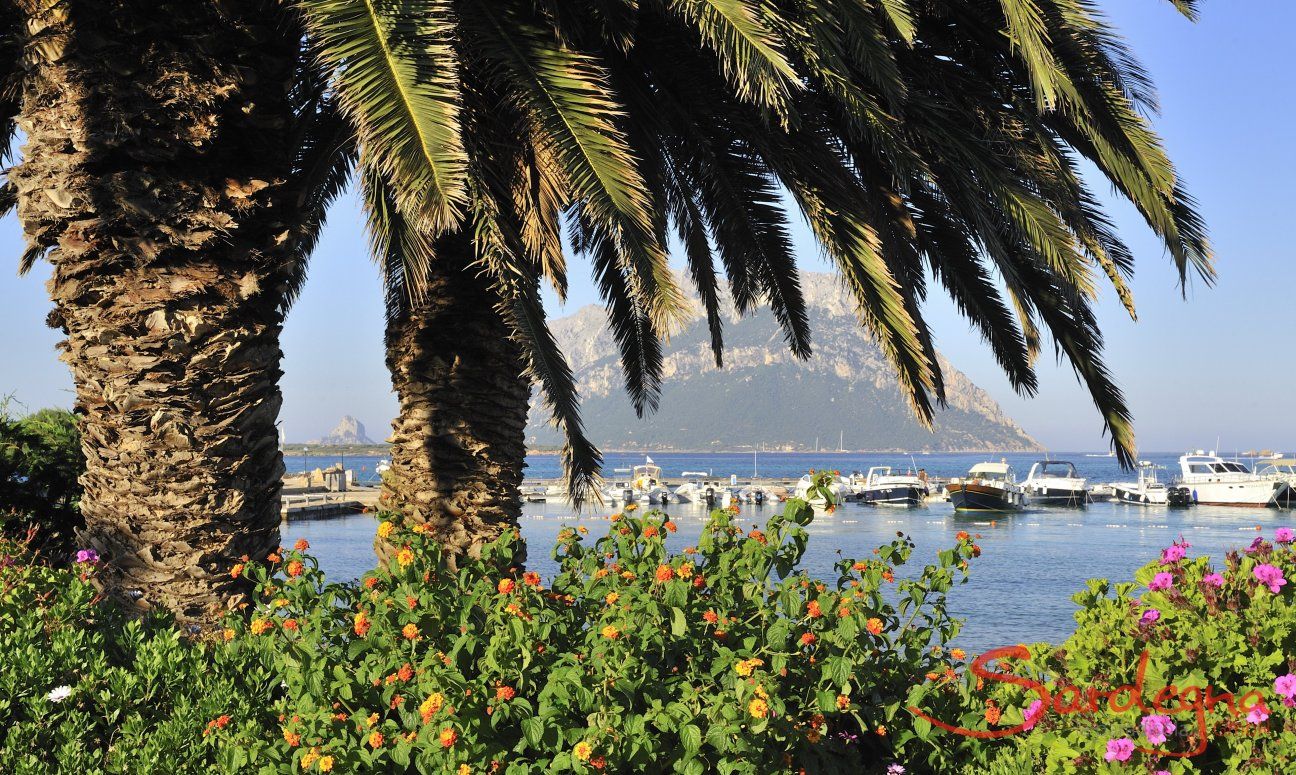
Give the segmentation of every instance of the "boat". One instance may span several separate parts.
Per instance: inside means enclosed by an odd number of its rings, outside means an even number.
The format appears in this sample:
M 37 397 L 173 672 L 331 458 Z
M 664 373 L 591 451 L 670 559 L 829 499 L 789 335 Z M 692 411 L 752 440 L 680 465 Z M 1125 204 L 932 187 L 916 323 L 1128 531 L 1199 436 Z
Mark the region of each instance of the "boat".
M 1207 454 L 1200 450 L 1179 457 L 1180 475 L 1173 484 L 1187 489 L 1192 503 L 1204 505 L 1250 507 L 1290 507 L 1296 499 L 1292 483 L 1275 473 L 1259 474 L 1250 470 L 1240 462 L 1224 460 L 1213 453 Z
M 807 498 L 807 494 L 812 483 L 812 476 L 808 474 L 799 479 L 794 489 L 794 497 L 806 500 L 811 506 L 822 507 L 827 505 L 824 498 L 820 495 L 813 498 Z M 850 493 L 849 485 L 839 474 L 835 474 L 828 486 L 828 490 L 832 497 L 834 505 L 840 505 Z
M 1116 456 L 1114 451 L 1110 451 L 1106 453 L 1086 453 L 1084 457 L 1095 458 L 1113 458 Z
M 645 463 L 629 469 L 631 476 L 627 479 L 617 480 L 604 492 L 611 504 L 641 503 L 665 505 L 673 500 L 672 493 L 662 482 L 662 469 L 654 463 L 650 457 L 645 457 Z M 614 473 L 624 473 L 627 469 L 614 469 Z
M 1138 480 L 1133 482 L 1121 482 L 1112 484 L 1113 498 L 1117 502 L 1141 505 L 1166 505 L 1170 499 L 1167 486 L 1158 479 L 1157 470 L 1164 468 L 1147 461 L 1140 461 L 1138 465 Z
M 1004 461 L 979 463 L 973 466 L 966 477 L 952 480 L 946 488 L 955 511 L 962 512 L 1013 512 L 1021 510 L 1026 502 L 1022 488 L 1016 483 L 1016 476 L 1012 467 Z
M 925 474 L 895 474 L 890 466 L 876 466 L 870 468 L 859 492 L 859 501 L 866 504 L 910 507 L 922 506 L 930 493 Z
M 1083 506 L 1089 502 L 1089 492 L 1086 479 L 1079 476 L 1075 467 L 1071 462 L 1050 460 L 1034 462 L 1021 487 L 1031 504 L 1067 506 Z
M 710 508 L 723 508 L 728 506 L 732 499 L 729 489 L 726 484 L 704 472 L 683 472 L 682 476 L 693 477 L 675 489 L 674 494 L 675 500 L 679 502 L 702 504 Z

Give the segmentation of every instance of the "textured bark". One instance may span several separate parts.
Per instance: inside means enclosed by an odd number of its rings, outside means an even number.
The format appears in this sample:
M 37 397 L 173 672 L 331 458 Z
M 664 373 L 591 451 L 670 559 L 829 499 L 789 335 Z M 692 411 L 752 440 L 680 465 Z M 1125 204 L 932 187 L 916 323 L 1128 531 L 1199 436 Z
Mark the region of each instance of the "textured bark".
M 400 403 L 400 414 L 393 423 L 391 469 L 385 474 L 381 505 L 418 523 L 426 523 L 451 556 L 478 555 L 483 545 L 516 526 L 520 511 L 520 487 L 525 455 L 524 438 L 529 392 L 519 351 L 494 306 L 496 299 L 473 269 L 467 268 L 469 253 L 462 234 L 439 240 L 425 297 L 403 316 L 388 323 L 387 362 Z
M 238 589 L 227 570 L 242 555 L 261 558 L 277 544 L 282 461 L 276 443 L 282 302 L 292 262 L 287 249 L 289 198 L 288 90 L 297 43 L 279 4 L 243 0 L 159 2 L 155 0 L 24 0 L 31 40 L 19 123 L 27 138 L 22 162 L 10 175 L 19 192 L 18 212 L 32 252 L 48 247 L 54 273 L 48 287 L 55 306 L 50 322 L 67 332 L 61 356 L 73 373 L 85 455 L 82 544 L 97 549 L 108 562 L 100 579 L 107 590 L 141 608 L 167 607 L 187 622 L 210 622 Z

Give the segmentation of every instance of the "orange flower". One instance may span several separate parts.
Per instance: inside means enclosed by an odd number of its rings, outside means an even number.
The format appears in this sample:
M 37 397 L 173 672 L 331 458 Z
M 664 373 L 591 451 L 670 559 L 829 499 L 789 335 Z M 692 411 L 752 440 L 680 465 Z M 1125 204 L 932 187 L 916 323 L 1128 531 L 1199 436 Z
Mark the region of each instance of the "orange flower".
M 765 718 L 769 711 L 769 707 L 767 701 L 758 697 L 752 699 L 749 703 L 747 709 L 749 714 L 754 718 Z
M 602 628 L 600 632 L 603 637 L 609 639 L 615 639 L 619 636 L 620 632 L 616 626 L 608 625 Z
M 663 527 L 669 532 L 673 533 L 677 531 L 677 525 L 672 521 L 668 520 L 663 523 Z
M 294 618 L 288 618 L 283 621 L 283 626 L 286 630 L 295 631 L 298 629 L 298 621 Z
M 836 705 L 838 710 L 845 711 L 850 705 L 850 700 L 848 696 L 839 694 L 836 699 Z
M 693 578 L 693 586 L 696 588 L 702 588 L 706 584 L 705 577 L 698 575 Z
M 266 557 L 267 562 L 272 563 L 277 563 L 282 559 L 278 553 L 271 552 Z
M 228 642 L 234 639 L 236 635 L 236 631 L 230 628 L 225 628 L 223 631 L 223 639 Z
M 407 566 L 414 561 L 414 554 L 408 546 L 398 552 L 397 557 L 397 561 L 402 567 Z
M 658 566 L 655 577 L 658 582 L 664 582 L 669 581 L 674 577 L 674 572 L 670 565 L 663 564 Z
M 872 635 L 879 635 L 883 630 L 884 626 L 883 621 L 876 617 L 870 617 L 866 623 L 866 628 Z
M 956 540 L 961 542 L 966 541 L 970 538 L 969 532 L 960 530 L 956 535 Z
M 889 583 L 894 581 L 894 577 L 893 573 L 889 568 L 883 572 L 882 576 L 884 580 Z
M 851 567 L 852 570 L 857 571 L 863 571 L 867 569 L 867 563 L 860 561 L 856 561 Z
M 440 692 L 429 695 L 419 706 L 419 712 L 425 724 L 444 706 L 444 697 Z
M 406 662 L 402 666 L 397 673 L 398 678 L 402 681 L 409 681 L 414 675 L 414 669 L 410 663 Z
M 987 723 L 994 725 L 999 723 L 1001 716 L 1001 711 L 991 700 L 987 705 L 984 716 Z
M 972 547 L 972 556 L 977 557 L 981 556 L 982 551 L 979 545 L 973 544 Z
M 301 742 L 301 738 L 300 734 L 285 728 L 282 733 L 285 740 L 291 748 L 299 746 Z
M 273 628 L 273 624 L 269 620 L 258 618 L 254 618 L 251 623 L 250 630 L 253 635 L 260 635 L 268 631 Z
M 368 619 L 365 613 L 361 612 L 355 618 L 353 630 L 358 637 L 365 637 L 371 626 L 371 623 Z
M 420 634 L 419 629 L 416 624 L 410 623 L 404 626 L 402 630 L 402 635 L 408 640 L 414 640 L 418 639 Z
M 887 736 L 887 729 L 884 725 L 879 725 L 876 730 L 876 734 L 879 736 Z
M 384 738 L 381 732 L 377 731 L 373 731 L 369 736 L 367 742 L 372 749 L 376 749 L 382 746 Z
M 820 605 L 817 600 L 811 600 L 808 605 L 807 610 L 809 617 L 816 618 L 822 616 L 822 610 Z
M 309 550 L 310 546 L 309 542 L 306 539 L 302 538 L 296 541 L 294 548 L 297 551 L 305 551 Z
M 597 755 L 592 757 L 589 761 L 591 767 L 596 770 L 600 770 L 604 769 L 606 765 L 606 761 L 605 757 L 601 755 Z
M 439 733 L 439 740 L 442 747 L 447 748 L 454 746 L 458 738 L 457 732 L 452 727 L 446 727 Z
M 230 571 L 230 576 L 236 579 L 240 577 L 245 567 L 243 563 L 240 563 L 233 566 Z
M 541 578 L 539 574 L 533 571 L 524 573 L 523 578 L 524 583 L 533 587 L 539 587 L 541 584 Z
M 757 529 L 753 529 L 748 535 L 748 537 L 762 544 L 767 543 L 767 539 L 763 532 Z
M 702 616 L 703 621 L 707 623 L 713 624 L 718 621 L 718 614 L 713 610 L 707 610 Z
M 288 563 L 286 567 L 286 572 L 289 577 L 297 577 L 301 575 L 304 569 L 304 565 L 299 561 L 293 560 Z
M 364 580 L 364 584 L 365 588 L 371 590 L 375 589 L 378 585 L 378 579 L 375 577 L 369 577 Z
M 655 526 L 649 525 L 644 528 L 643 533 L 644 537 L 651 538 L 657 536 L 659 531 Z
M 515 690 L 509 686 L 498 686 L 496 692 L 496 699 L 500 701 L 508 701 L 514 698 L 516 694 Z
M 607 605 L 612 605 L 616 604 L 619 599 L 619 593 L 611 592 L 606 595 L 605 600 Z
M 502 578 L 497 585 L 497 589 L 500 594 L 509 594 L 514 590 L 515 586 L 514 580 L 510 578 Z
M 959 648 L 953 648 L 950 653 L 953 658 L 957 660 L 962 660 L 966 657 L 966 653 L 963 649 Z
M 807 632 L 800 637 L 800 645 L 807 646 L 812 645 L 817 639 L 813 633 Z
M 939 674 L 934 672 L 929 672 L 924 675 L 928 681 L 935 681 L 939 678 Z

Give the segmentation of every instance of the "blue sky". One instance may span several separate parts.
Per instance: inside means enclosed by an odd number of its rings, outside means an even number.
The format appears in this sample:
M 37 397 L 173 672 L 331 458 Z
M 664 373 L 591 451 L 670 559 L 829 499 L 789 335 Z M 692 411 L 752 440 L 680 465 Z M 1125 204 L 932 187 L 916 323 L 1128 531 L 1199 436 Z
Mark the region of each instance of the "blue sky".
M 1162 114 L 1155 123 L 1210 226 L 1221 278 L 1211 289 L 1197 281 L 1181 299 L 1169 259 L 1132 209 L 1115 199 L 1101 180 L 1094 185 L 1112 203 L 1109 210 L 1138 260 L 1133 288 L 1141 319 L 1133 324 L 1108 292 L 1101 302 L 1109 363 L 1130 399 L 1141 449 L 1157 452 L 1216 445 L 1226 450 L 1255 447 L 1296 450 L 1296 412 L 1291 411 L 1296 322 L 1296 251 L 1289 233 L 1296 167 L 1292 122 L 1296 117 L 1296 85 L 1288 53 L 1290 30 L 1296 27 L 1296 5 L 1282 0 L 1214 0 L 1203 3 L 1201 22 L 1194 25 L 1176 14 L 1166 0 L 1110 0 L 1103 4 L 1113 22 L 1131 43 L 1160 88 Z M 350 196 L 337 204 L 313 262 L 308 285 L 285 324 L 282 420 L 290 441 L 321 437 L 342 414 L 353 414 L 366 424 L 371 437 L 384 438 L 396 406 L 383 362 L 381 294 L 376 271 L 368 261 L 359 208 Z M 940 349 L 1038 439 L 1055 450 L 1105 449 L 1100 419 L 1069 369 L 1044 358 L 1039 396 L 1028 401 L 1015 396 L 982 345 L 948 303 L 934 297 L 926 310 Z M 28 408 L 72 404 L 71 379 L 53 349 L 59 336 L 42 325 L 50 305 L 44 289 L 49 267 L 43 264 L 23 279 L 5 272 L 0 289 L 0 395 L 11 394 Z M 585 265 L 575 264 L 567 310 L 550 306 L 555 316 L 598 301 Z M 23 242 L 14 216 L 0 220 L 0 253 L 16 266 Z M 801 227 L 797 235 L 804 269 L 826 270 L 807 231 Z

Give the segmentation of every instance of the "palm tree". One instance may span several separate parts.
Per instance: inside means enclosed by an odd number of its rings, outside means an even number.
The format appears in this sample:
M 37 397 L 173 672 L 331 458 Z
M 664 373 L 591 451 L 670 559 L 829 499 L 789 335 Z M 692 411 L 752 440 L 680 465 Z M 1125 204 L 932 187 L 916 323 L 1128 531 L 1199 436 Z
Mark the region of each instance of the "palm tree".
M 0 97 L 27 137 L 21 164 L 8 177 L 30 244 L 25 265 L 49 250 L 56 324 L 66 329 L 85 442 L 87 538 L 115 561 L 115 589 L 199 618 L 218 597 L 223 571 L 242 554 L 260 557 L 275 543 L 273 508 L 282 464 L 274 443 L 280 327 L 329 204 L 356 169 L 388 292 L 388 360 L 401 401 L 387 502 L 432 525 L 456 551 L 471 549 L 515 519 L 528 384 L 537 382 L 568 442 L 564 456 L 574 495 L 585 496 L 595 480 L 599 455 L 582 433 L 572 375 L 547 328 L 539 287 L 566 291 L 562 229 L 572 248 L 591 257 L 636 409 L 651 411 L 660 391 L 661 341 L 688 306 L 667 259 L 668 234 L 678 236 L 721 363 L 721 270 L 739 312 L 770 304 L 794 353 L 809 355 L 810 337 L 788 234 L 787 197 L 838 267 L 863 324 L 883 347 L 920 419 L 942 400 L 942 380 L 921 308 L 929 280 L 938 282 L 980 331 L 1018 391 L 1035 392 L 1033 364 L 1047 333 L 1091 391 L 1123 462 L 1133 459 L 1130 413 L 1100 359 L 1102 339 L 1091 307 L 1100 271 L 1134 313 L 1125 283 L 1134 262 L 1077 170 L 1088 159 L 1143 215 L 1180 269 L 1212 278 L 1205 230 L 1143 112 L 1156 107 L 1148 79 L 1086 0 L 293 0 L 296 16 L 269 2 L 82 4 L 23 0 L 8 12 L 7 62 L 22 77 Z M 1195 14 L 1193 0 L 1174 0 L 1185 16 Z

